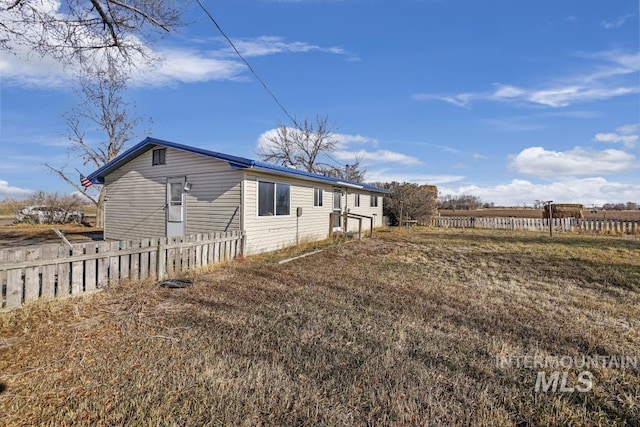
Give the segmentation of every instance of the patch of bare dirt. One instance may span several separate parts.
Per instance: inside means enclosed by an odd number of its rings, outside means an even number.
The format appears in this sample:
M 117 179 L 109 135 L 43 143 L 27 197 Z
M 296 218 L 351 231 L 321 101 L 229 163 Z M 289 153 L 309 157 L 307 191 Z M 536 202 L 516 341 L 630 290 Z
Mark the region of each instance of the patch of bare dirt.
M 102 230 L 91 226 L 75 225 L 12 225 L 0 225 L 0 249 L 52 243 L 61 243 L 61 240 L 53 230 L 55 228 L 63 232 L 66 238 L 72 243 L 76 243 L 89 242 L 97 239 L 101 239 Z

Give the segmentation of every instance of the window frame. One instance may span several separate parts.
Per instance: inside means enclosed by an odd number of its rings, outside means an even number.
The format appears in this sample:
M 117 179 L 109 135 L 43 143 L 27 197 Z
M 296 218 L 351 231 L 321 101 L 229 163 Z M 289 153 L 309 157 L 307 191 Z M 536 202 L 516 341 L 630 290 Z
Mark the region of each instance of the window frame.
M 314 187 L 313 202 L 313 206 L 316 207 L 321 207 L 325 206 L 323 205 L 324 195 L 323 196 L 324 191 L 323 188 L 319 187 Z
M 258 218 L 287 217 L 291 217 L 291 184 L 280 182 L 262 180 L 258 180 L 256 188 L 256 215 Z M 260 214 L 260 192 L 261 184 L 268 184 L 272 186 L 273 201 L 272 214 Z M 287 195 L 286 203 L 287 214 L 282 213 L 278 214 L 278 187 L 287 187 Z
M 370 207 L 378 207 L 378 196 L 376 195 L 370 195 Z
M 168 186 L 167 190 L 168 194 L 167 207 L 167 222 L 177 223 L 181 223 L 185 222 L 185 194 L 183 190 L 184 184 L 184 179 L 180 180 L 172 179 L 174 180 L 168 180 Z M 179 200 L 174 198 L 173 188 L 178 188 L 180 197 Z M 179 214 L 177 218 L 175 216 L 176 212 Z
M 360 207 L 360 193 L 356 193 L 358 192 L 354 193 L 354 207 Z
M 166 148 L 157 148 L 152 150 L 152 166 L 163 165 L 167 164 L 166 163 Z

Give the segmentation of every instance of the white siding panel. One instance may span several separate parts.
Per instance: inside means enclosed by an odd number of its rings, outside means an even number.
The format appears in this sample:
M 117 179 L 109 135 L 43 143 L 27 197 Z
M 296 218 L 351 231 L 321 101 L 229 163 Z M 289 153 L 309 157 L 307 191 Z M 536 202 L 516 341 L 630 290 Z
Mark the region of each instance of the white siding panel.
M 245 191 L 244 197 L 245 201 L 245 231 L 247 238 L 247 253 L 252 254 L 276 250 L 303 242 L 320 240 L 328 237 L 329 231 L 329 216 L 332 210 L 332 187 L 325 185 L 294 179 L 264 175 L 253 172 L 246 172 L 244 181 Z M 289 216 L 257 216 L 257 184 L 258 180 L 287 184 L 291 185 L 291 203 Z M 324 203 L 322 207 L 314 207 L 314 188 L 322 188 L 324 192 Z M 302 216 L 296 218 L 296 210 L 299 206 L 303 208 Z
M 254 172 L 246 172 L 244 183 L 245 188 L 244 199 L 245 203 L 244 210 L 245 231 L 247 238 L 247 253 L 252 254 L 276 250 L 303 242 L 321 240 L 329 237 L 329 220 L 330 214 L 333 210 L 333 186 L 295 179 L 271 176 Z M 291 185 L 291 214 L 287 216 L 257 216 L 257 182 L 260 180 Z M 352 190 L 348 190 L 346 195 L 342 196 L 342 209 L 348 208 L 351 213 L 370 216 L 374 215 L 374 228 L 380 226 L 382 222 L 382 196 L 378 197 L 378 207 L 370 208 L 370 192 L 361 192 L 361 207 L 355 207 L 355 197 Z M 323 188 L 323 207 L 314 207 L 314 188 Z M 348 219 L 348 231 L 357 231 L 359 222 L 355 219 Z M 363 219 L 363 230 L 368 230 L 370 226 L 369 219 Z M 302 217 L 297 218 L 296 214 L 296 207 L 303 207 Z
M 378 194 L 378 207 L 370 207 L 371 196 L 375 198 L 376 194 L 362 191 L 353 190 L 349 189 L 346 198 L 347 207 L 349 212 L 355 214 L 367 216 L 372 216 L 374 219 L 374 229 L 382 225 L 383 199 L 382 195 Z M 348 223 L 348 231 L 358 231 L 358 220 L 356 219 L 349 218 Z M 363 219 L 362 224 L 363 230 L 370 230 L 370 219 Z M 355 193 L 360 193 L 360 207 L 355 206 Z
M 187 181 L 192 183 L 192 189 L 186 198 L 186 219 L 187 233 L 199 233 L 239 229 L 240 181 L 242 173 L 238 170 L 233 170 L 228 163 L 203 156 L 178 150 L 167 148 L 165 165 L 152 166 L 152 150 L 147 151 L 107 176 L 105 180 L 108 200 L 105 205 L 105 239 L 149 238 L 166 235 L 165 205 L 166 201 L 166 181 L 168 177 L 185 176 Z

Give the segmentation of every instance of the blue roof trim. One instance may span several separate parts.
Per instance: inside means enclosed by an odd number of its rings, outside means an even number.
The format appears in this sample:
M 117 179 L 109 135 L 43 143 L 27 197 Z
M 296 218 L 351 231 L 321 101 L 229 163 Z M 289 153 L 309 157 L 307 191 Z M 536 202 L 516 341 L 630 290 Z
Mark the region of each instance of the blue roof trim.
M 385 194 L 390 194 L 390 191 L 366 184 L 348 181 L 295 169 L 245 158 L 212 151 L 149 137 L 132 147 L 86 177 L 93 183 L 104 183 L 104 177 L 126 163 L 132 160 L 155 146 L 161 146 L 172 148 L 213 158 L 229 163 L 233 169 L 244 169 L 248 168 L 266 172 L 303 178 L 338 185 L 362 188 L 363 190 Z
M 155 146 L 159 145 L 206 156 L 218 159 L 229 163 L 233 166 L 242 168 L 251 167 L 254 162 L 253 160 L 236 156 L 215 152 L 168 141 L 149 137 L 132 147 L 117 157 L 86 177 L 93 183 L 104 183 L 104 176 L 110 173 L 122 165 L 132 160 Z

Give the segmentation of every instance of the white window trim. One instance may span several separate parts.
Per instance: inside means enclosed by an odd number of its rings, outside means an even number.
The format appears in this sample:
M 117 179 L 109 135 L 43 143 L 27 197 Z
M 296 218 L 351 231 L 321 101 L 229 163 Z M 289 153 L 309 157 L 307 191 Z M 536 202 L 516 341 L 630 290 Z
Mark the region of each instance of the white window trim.
M 331 192 L 331 212 L 336 213 L 338 211 L 341 217 L 346 208 L 346 200 L 349 194 L 342 188 L 334 187 Z M 335 195 L 336 193 L 340 194 L 340 210 L 335 209 L 334 203 L 335 199 Z M 344 226 L 342 216 L 339 221 L 340 221 L 340 227 L 333 226 L 333 231 L 342 231 Z
M 354 193 L 354 207 L 359 207 L 361 206 L 360 197 L 360 193 Z
M 256 205 L 255 210 L 256 214 L 256 218 L 286 218 L 292 216 L 292 205 L 291 201 L 292 193 L 292 189 L 293 185 L 289 183 L 273 181 L 263 180 L 256 180 Z M 259 188 L 261 182 L 265 183 L 274 184 L 274 215 L 259 215 Z M 276 215 L 276 202 L 277 186 L 278 184 L 285 185 L 289 185 L 289 214 L 285 215 Z
M 370 195 L 370 207 L 375 207 L 375 208 L 379 207 L 378 195 Z M 375 206 L 373 203 L 374 199 L 376 201 Z
M 313 208 L 323 208 L 324 206 L 325 191 L 324 190 L 322 187 L 313 187 Z M 318 205 L 315 204 L 315 194 L 316 190 L 319 190 L 322 194 L 322 203 Z

